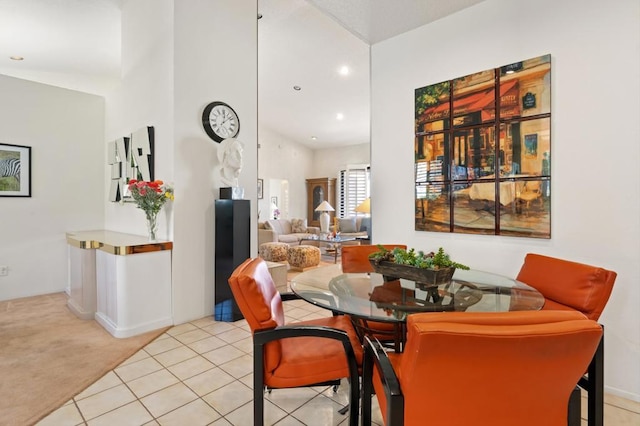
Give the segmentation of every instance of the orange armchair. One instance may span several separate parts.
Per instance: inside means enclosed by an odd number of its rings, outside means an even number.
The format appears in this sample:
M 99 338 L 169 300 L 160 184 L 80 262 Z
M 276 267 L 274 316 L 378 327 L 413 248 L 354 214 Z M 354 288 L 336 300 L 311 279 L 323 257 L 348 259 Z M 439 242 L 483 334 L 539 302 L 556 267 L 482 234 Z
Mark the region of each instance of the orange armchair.
M 354 245 L 342 247 L 341 259 L 342 265 L 342 271 L 345 273 L 369 273 L 374 271 L 369 261 L 369 255 L 380 250 L 377 245 Z M 407 246 L 402 244 L 384 244 L 383 247 L 389 250 L 392 250 L 397 247 L 406 250 Z
M 361 338 L 365 335 L 371 335 L 384 342 L 392 342 L 396 352 L 401 352 L 402 337 L 404 333 L 402 328 L 403 324 L 396 322 L 392 322 L 372 321 L 361 318 L 352 317 L 352 320 Z M 341 264 L 343 273 L 369 273 L 374 271 L 369 260 L 369 255 L 379 250 L 378 245 L 355 245 L 353 246 L 343 246 L 341 256 Z M 389 250 L 399 247 L 406 250 L 407 246 L 402 244 L 384 244 L 383 247 Z
M 365 338 L 365 355 L 363 371 L 363 424 L 371 424 L 371 394 L 374 387 L 386 425 L 459 425 L 524 426 L 553 425 L 580 424 L 580 413 L 569 408 L 570 399 L 576 397 L 572 391 L 594 354 L 602 335 L 602 327 L 578 312 L 558 312 L 523 311 L 519 312 L 485 313 L 455 312 L 415 314 L 408 317 L 406 347 L 404 353 L 388 353 L 376 342 Z
M 617 273 L 602 268 L 551 257 L 528 253 L 516 279 L 535 288 L 542 293 L 545 298 L 544 310 L 568 310 L 581 312 L 592 320 L 597 321 L 603 311 L 612 291 Z M 588 426 L 602 426 L 604 422 L 604 340 L 603 337 L 585 376 L 580 379 L 579 386 L 588 392 Z
M 526 255 L 524 263 L 516 279 L 535 288 L 543 294 L 545 298 L 544 310 L 576 310 L 581 312 L 591 319 L 597 321 L 601 314 L 610 296 L 617 274 L 602 268 L 541 255 L 530 253 Z
M 230 288 L 239 307 L 250 327 L 253 335 L 254 349 L 254 425 L 262 425 L 264 416 L 264 386 L 271 388 L 288 388 L 332 383 L 337 384 L 341 378 L 350 378 L 350 425 L 356 426 L 358 422 L 359 406 L 359 380 L 358 367 L 362 360 L 362 346 L 348 316 L 339 316 L 295 323 L 285 326 L 282 299 L 288 297 L 279 293 L 275 287 L 265 262 L 259 258 L 247 260 L 237 267 L 229 279 Z

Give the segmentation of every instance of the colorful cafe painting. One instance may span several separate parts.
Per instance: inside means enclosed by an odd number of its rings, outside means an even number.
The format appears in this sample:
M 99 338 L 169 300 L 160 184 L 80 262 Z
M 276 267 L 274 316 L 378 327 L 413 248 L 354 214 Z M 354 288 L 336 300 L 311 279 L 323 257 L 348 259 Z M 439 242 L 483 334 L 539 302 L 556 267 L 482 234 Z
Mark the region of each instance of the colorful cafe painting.
M 551 55 L 545 55 L 424 87 L 415 90 L 415 229 L 421 231 L 513 236 L 518 237 L 551 238 L 551 150 L 550 137 L 551 115 Z

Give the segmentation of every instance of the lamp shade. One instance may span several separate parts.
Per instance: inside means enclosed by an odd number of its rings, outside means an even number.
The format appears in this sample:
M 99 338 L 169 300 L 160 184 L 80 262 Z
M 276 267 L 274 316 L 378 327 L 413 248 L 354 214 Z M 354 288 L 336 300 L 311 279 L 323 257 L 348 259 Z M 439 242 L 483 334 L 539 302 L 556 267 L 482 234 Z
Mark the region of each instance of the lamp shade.
M 355 212 L 364 213 L 370 213 L 370 197 L 367 197 L 364 201 L 355 208 Z
M 315 211 L 325 212 L 330 211 L 335 211 L 335 210 L 327 201 L 323 201 L 319 206 L 315 208 Z

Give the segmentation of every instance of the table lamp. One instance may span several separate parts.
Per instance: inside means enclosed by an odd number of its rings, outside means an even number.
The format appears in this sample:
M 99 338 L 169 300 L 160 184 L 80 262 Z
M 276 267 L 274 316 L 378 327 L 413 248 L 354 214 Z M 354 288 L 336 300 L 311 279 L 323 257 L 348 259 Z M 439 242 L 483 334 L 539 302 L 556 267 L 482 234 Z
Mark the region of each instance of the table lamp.
M 368 239 L 371 239 L 371 232 L 370 203 L 370 197 L 368 197 L 353 210 L 357 213 L 364 213 L 365 217 L 362 218 L 360 227 L 360 231 L 366 230 Z
M 321 233 L 325 233 L 325 234 L 329 232 L 329 227 L 330 217 L 328 212 L 336 210 L 326 201 L 323 201 L 315 210 L 323 213 L 320 214 L 319 220 Z
M 355 208 L 355 212 L 369 214 L 370 212 L 370 197 L 367 197 L 364 201 Z

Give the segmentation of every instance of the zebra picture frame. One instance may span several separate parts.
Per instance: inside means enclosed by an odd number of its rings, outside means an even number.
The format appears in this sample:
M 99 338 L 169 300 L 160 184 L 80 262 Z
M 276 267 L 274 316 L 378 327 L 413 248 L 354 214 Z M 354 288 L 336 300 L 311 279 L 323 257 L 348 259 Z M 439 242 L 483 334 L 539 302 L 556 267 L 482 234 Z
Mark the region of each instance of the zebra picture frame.
M 0 143 L 0 197 L 31 197 L 31 147 L 25 146 L 6 144 Z

